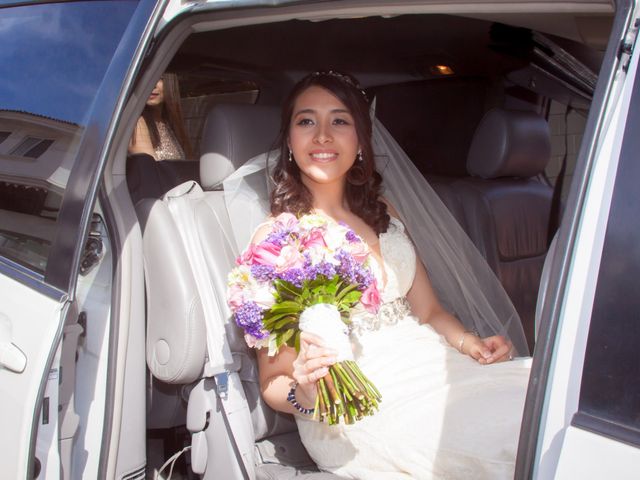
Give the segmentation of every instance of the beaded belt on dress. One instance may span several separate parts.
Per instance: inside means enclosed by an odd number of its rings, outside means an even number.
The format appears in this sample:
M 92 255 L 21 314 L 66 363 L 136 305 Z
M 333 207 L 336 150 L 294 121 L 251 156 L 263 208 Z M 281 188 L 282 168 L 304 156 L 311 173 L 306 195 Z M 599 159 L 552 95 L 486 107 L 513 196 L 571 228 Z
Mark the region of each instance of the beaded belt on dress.
M 382 326 L 395 324 L 402 319 L 411 313 L 411 307 L 406 297 L 401 297 L 389 302 L 385 303 L 380 306 L 377 314 L 365 313 L 352 316 L 349 331 L 360 334 L 365 332 L 379 329 Z

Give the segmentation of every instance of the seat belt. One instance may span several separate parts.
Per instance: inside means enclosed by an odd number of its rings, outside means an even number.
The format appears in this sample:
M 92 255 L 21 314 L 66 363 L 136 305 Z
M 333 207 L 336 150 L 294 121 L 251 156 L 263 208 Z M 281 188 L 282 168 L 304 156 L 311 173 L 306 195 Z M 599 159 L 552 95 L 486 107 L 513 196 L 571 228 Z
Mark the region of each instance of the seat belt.
M 565 149 L 560 170 L 556 178 L 556 182 L 554 186 L 552 200 L 550 209 L 547 233 L 547 249 L 549 248 L 558 229 L 560 222 L 562 199 L 562 193 L 564 180 L 566 172 L 568 152 L 567 132 L 568 130 L 568 115 L 572 109 L 567 105 L 564 118 L 565 122 Z
M 224 323 L 220 318 L 220 312 L 225 311 L 219 304 L 216 293 L 213 289 L 205 258 L 200 243 L 197 225 L 195 219 L 193 204 L 204 197 L 204 193 L 199 185 L 193 181 L 188 181 L 167 192 L 163 198 L 174 221 L 183 244 L 196 284 L 203 309 L 206 327 L 208 360 L 205 366 L 205 376 L 210 377 L 225 371 L 227 365 L 233 365 L 233 360 L 224 329 Z
M 195 201 L 203 200 L 205 194 L 196 182 L 190 181 L 176 187 L 165 194 L 163 198 L 176 225 L 184 246 L 194 277 L 203 308 L 207 334 L 207 345 L 208 357 L 205 367 L 204 377 L 213 379 L 226 430 L 231 441 L 238 465 L 245 480 L 253 480 L 249 472 L 254 472 L 246 458 L 242 454 L 236 439 L 242 430 L 242 419 L 237 415 L 229 415 L 229 401 L 240 402 L 236 395 L 229 395 L 229 376 L 237 372 L 241 366 L 234 359 L 228 344 L 221 313 L 225 310 L 220 306 L 216 293 L 213 289 L 211 279 L 200 243 L 193 205 Z M 205 431 L 197 431 L 192 436 L 192 455 L 202 455 L 206 447 Z M 205 417 L 209 403 L 199 399 L 194 402 L 203 408 L 194 407 Z M 195 473 L 204 473 L 206 458 L 199 458 L 198 467 L 193 468 Z

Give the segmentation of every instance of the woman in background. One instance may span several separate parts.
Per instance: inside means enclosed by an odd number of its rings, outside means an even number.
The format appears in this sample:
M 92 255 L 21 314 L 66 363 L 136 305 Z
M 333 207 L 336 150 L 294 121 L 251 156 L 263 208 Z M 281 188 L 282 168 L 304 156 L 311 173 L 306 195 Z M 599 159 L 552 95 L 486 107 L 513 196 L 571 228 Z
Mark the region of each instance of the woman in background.
M 188 137 L 185 129 L 180 101 L 180 93 L 177 75 L 172 73 L 164 73 L 156 84 L 147 101 L 142 114 L 138 121 L 128 149 L 128 154 L 149 154 L 157 161 L 168 160 L 186 160 L 191 159 L 193 155 Z

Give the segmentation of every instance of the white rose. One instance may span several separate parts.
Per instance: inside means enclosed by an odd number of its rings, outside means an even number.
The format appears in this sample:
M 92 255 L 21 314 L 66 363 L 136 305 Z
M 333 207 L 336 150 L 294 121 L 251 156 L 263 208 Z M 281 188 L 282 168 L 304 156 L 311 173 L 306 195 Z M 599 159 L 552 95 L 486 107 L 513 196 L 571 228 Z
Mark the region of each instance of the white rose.
M 257 284 L 252 286 L 251 293 L 249 296 L 252 300 L 262 308 L 266 310 L 271 308 L 275 304 L 274 289 L 268 284 Z
M 339 225 L 328 228 L 324 234 L 324 238 L 327 245 L 330 250 L 334 252 L 341 248 L 345 245 L 346 241 L 345 237 L 347 229 Z
M 316 265 L 320 263 L 325 260 L 325 256 L 327 252 L 327 249 L 323 247 L 314 247 L 306 250 L 305 252 L 309 257 L 311 261 L 312 265 Z
M 310 229 L 324 226 L 327 222 L 326 218 L 320 215 L 316 214 L 309 214 L 305 215 L 299 219 L 299 225 L 302 229 L 306 230 L 310 230 Z

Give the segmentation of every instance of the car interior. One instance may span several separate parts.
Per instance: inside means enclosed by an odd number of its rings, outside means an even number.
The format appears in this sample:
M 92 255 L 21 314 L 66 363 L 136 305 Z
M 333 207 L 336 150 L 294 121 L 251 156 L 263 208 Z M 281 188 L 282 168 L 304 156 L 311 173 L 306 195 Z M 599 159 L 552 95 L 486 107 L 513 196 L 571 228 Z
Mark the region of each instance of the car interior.
M 146 300 L 147 420 L 147 467 L 151 472 L 189 444 L 192 450 L 177 463 L 184 476 L 214 478 L 339 478 L 319 471 L 301 446 L 293 418 L 270 409 L 260 398 L 255 357 L 234 325 L 225 302 L 226 277 L 239 253 L 224 202 L 223 180 L 252 157 L 272 149 L 280 126 L 279 104 L 296 81 L 309 72 L 329 70 L 352 73 L 375 105 L 375 114 L 427 179 L 499 279 L 518 311 L 531 353 L 535 353 L 537 304 L 545 263 L 561 214 L 613 18 L 613 9 L 578 7 L 555 11 L 552 4 L 533 12 L 506 6 L 490 12 L 442 13 L 445 9 L 420 12 L 326 11 L 320 2 L 300 11 L 291 6 L 245 12 L 235 21 L 232 12 L 203 11 L 177 17 L 163 31 L 148 56 L 129 102 L 129 133 L 159 75 L 165 70 L 178 74 L 186 126 L 197 157 L 157 162 L 144 154 L 115 159 L 114 172 L 123 171 L 142 235 Z

